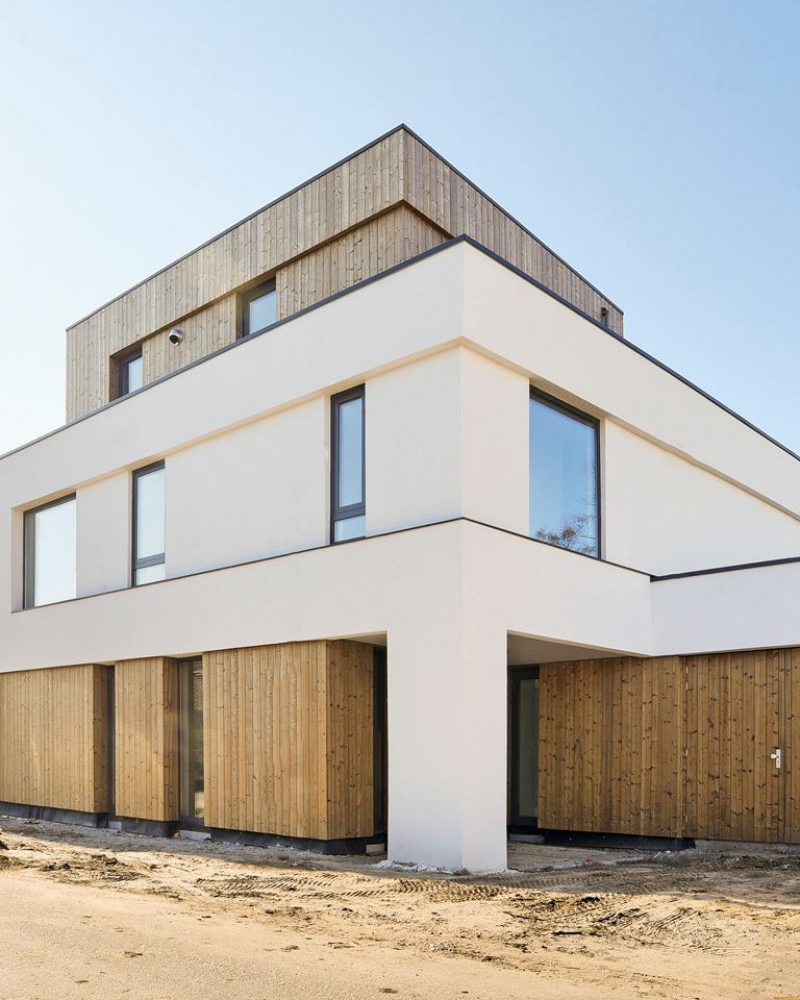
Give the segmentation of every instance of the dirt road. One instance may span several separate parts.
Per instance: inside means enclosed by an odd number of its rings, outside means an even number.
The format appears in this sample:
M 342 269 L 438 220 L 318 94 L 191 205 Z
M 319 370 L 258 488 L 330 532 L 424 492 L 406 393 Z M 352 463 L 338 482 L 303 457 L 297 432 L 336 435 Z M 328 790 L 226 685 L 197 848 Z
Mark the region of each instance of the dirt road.
M 263 1000 L 275 998 L 441 998 L 566 1000 L 620 998 L 800 1000 L 800 856 L 686 853 L 653 857 L 604 855 L 548 850 L 518 851 L 511 861 L 539 869 L 482 880 L 391 872 L 365 860 L 324 859 L 295 852 L 144 838 L 78 828 L 3 819 L 0 856 L 0 1000 L 68 1000 L 91 997 L 155 1000 Z

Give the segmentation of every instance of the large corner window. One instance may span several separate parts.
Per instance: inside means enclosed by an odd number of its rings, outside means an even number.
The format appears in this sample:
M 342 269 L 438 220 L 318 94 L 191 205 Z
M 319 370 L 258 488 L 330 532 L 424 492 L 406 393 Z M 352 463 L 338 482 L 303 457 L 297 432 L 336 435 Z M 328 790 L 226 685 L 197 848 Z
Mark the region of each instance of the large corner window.
M 364 459 L 365 429 L 365 394 L 363 385 L 334 396 L 331 401 L 332 415 L 332 461 L 331 465 L 332 477 L 332 542 L 338 542 L 364 537 L 366 531 L 365 502 L 365 463 Z
M 596 557 L 600 555 L 599 534 L 599 438 L 597 421 L 547 396 L 531 391 L 529 416 L 530 432 L 529 444 L 530 508 L 530 533 L 532 537 L 561 547 Z
M 141 388 L 143 384 L 143 361 L 142 350 L 139 348 L 119 358 L 118 366 L 119 379 L 118 396 L 122 397 Z
M 133 478 L 133 585 L 137 586 L 165 579 L 165 465 L 161 462 L 136 471 Z
M 76 522 L 76 498 L 74 494 L 24 513 L 24 608 L 31 608 L 76 598 L 76 560 L 77 545 Z
M 277 296 L 275 279 L 273 279 L 254 288 L 243 296 L 243 324 L 242 333 L 244 337 L 254 335 L 261 332 L 274 324 L 277 320 Z

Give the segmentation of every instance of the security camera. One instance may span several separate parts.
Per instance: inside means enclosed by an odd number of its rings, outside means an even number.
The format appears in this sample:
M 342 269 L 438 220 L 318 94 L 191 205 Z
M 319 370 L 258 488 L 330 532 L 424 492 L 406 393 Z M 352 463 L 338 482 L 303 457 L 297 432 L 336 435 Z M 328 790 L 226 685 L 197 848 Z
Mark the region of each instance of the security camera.
M 183 338 L 183 331 L 177 328 L 173 328 L 168 335 L 169 341 L 172 345 L 178 345 L 182 342 Z

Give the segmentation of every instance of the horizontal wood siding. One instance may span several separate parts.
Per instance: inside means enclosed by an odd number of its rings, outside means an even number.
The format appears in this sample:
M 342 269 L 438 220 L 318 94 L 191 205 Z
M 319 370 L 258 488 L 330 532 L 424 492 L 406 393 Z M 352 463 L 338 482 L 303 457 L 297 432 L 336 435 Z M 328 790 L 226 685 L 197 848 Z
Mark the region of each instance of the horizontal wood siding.
M 622 332 L 622 314 L 580 276 L 417 139 L 400 129 L 281 199 L 103 307 L 67 330 L 67 420 L 72 420 L 104 404 L 117 393 L 112 381 L 112 357 L 141 342 L 145 384 L 233 341 L 238 334 L 238 294 L 265 277 L 277 276 L 279 317 L 285 317 L 457 235 L 468 234 L 599 320 L 603 306 L 609 309 L 609 328 Z M 179 324 L 185 335 L 179 348 L 167 343 L 168 329 Z
M 372 834 L 372 732 L 372 647 L 356 643 L 319 641 L 219 651 L 203 655 L 205 723 L 205 822 L 207 826 L 323 840 Z
M 107 667 L 92 665 L 67 667 L 0 674 L 0 801 L 58 809 L 102 814 L 108 810 L 108 708 Z
M 116 662 L 115 674 L 115 812 L 122 817 L 159 821 L 177 821 L 179 814 L 178 668 L 177 662 L 161 657 Z

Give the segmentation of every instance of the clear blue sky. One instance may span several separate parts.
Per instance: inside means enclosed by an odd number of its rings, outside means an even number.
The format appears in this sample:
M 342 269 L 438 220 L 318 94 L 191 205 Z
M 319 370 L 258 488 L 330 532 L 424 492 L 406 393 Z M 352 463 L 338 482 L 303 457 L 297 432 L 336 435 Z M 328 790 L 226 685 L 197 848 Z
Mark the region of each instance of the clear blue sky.
M 63 422 L 64 330 L 68 324 L 230 224 L 403 120 L 622 307 L 628 337 L 800 452 L 800 55 L 799 0 L 551 0 L 547 2 L 262 3 L 250 2 L 0 2 L 0 299 L 0 453 Z

